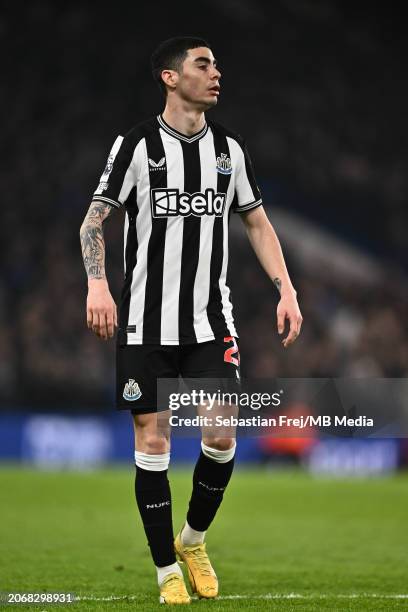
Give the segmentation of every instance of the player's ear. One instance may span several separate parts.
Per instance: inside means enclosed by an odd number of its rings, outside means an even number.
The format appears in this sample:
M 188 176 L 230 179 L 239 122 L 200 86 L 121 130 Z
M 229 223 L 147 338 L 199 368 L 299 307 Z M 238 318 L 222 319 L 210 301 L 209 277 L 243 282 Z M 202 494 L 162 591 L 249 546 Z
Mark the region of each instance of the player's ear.
M 176 86 L 178 79 L 179 74 L 175 71 L 166 69 L 161 72 L 161 76 L 166 86 L 173 88 Z

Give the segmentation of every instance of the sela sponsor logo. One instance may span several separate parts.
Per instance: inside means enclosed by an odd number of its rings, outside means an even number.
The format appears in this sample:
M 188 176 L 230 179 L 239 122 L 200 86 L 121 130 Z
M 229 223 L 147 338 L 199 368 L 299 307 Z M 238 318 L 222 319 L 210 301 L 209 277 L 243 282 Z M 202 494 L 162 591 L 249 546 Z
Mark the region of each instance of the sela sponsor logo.
M 148 159 L 149 167 L 149 171 L 158 171 L 165 170 L 166 168 L 166 159 L 167 158 L 163 157 L 157 162 L 149 158 Z
M 178 189 L 162 189 L 158 188 L 151 190 L 151 201 L 152 217 L 157 218 L 179 216 L 186 217 L 192 215 L 199 217 L 207 215 L 222 216 L 225 208 L 226 197 L 226 193 L 217 193 L 212 189 L 206 189 L 205 193 L 199 192 L 192 194 L 184 192 L 180 193 Z
M 159 509 L 165 506 L 170 506 L 171 504 L 172 503 L 168 500 L 162 502 L 151 504 L 146 504 L 146 509 Z
M 139 386 L 137 382 L 133 379 L 129 379 L 127 383 L 125 384 L 123 394 L 123 398 L 128 401 L 134 401 L 140 398 L 142 394 Z
M 216 160 L 216 164 L 217 172 L 226 175 L 230 175 L 232 172 L 231 159 L 225 153 L 221 153 L 221 154 Z

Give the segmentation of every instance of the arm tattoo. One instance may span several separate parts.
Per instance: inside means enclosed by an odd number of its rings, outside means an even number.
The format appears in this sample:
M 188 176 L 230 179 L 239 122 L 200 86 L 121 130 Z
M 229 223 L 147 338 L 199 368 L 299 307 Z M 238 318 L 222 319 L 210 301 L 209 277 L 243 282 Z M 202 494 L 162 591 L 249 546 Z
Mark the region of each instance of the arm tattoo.
M 281 292 L 281 279 L 278 277 L 277 277 L 273 279 L 273 282 L 277 288 L 280 294 Z
M 101 279 L 105 278 L 105 245 L 102 226 L 103 223 L 113 211 L 113 207 L 103 202 L 93 201 L 90 206 L 80 230 L 80 236 L 83 260 L 87 274 L 89 279 Z

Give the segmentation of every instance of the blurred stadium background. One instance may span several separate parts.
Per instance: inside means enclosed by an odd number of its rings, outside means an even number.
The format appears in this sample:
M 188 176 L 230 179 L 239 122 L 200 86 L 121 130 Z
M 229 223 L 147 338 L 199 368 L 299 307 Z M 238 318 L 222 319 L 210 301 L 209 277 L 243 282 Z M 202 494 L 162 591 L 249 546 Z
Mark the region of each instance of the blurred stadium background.
M 408 90 L 405 59 L 406 29 L 401 6 L 392 3 L 295 0 L 206 0 L 197 7 L 171 3 L 39 2 L 3 2 L 0 17 L 0 36 L 6 51 L 3 56 L 2 167 L 0 325 L 0 461 L 44 468 L 87 468 L 120 462 L 129 467 L 134 457 L 129 415 L 113 412 L 114 344 L 100 342 L 87 330 L 85 322 L 86 281 L 81 258 L 78 231 L 115 136 L 162 109 L 160 96 L 149 70 L 149 55 L 160 40 L 179 34 L 201 35 L 210 41 L 223 73 L 221 99 L 211 116 L 246 137 L 269 217 L 278 231 L 304 316 L 303 334 L 290 350 L 283 351 L 276 333 L 275 311 L 277 296 L 251 251 L 238 218 L 231 221 L 230 281 L 240 335 L 243 375 L 250 377 L 407 377 L 408 371 L 407 208 L 408 184 Z M 389 474 L 408 465 L 406 440 L 313 440 L 312 444 L 282 444 L 246 439 L 238 446 L 238 459 L 253 466 L 296 464 L 314 472 L 361 477 L 376 473 Z M 106 228 L 109 279 L 115 298 L 119 298 L 122 258 L 122 218 L 119 212 Z M 191 462 L 197 454 L 197 441 L 175 440 L 172 462 Z

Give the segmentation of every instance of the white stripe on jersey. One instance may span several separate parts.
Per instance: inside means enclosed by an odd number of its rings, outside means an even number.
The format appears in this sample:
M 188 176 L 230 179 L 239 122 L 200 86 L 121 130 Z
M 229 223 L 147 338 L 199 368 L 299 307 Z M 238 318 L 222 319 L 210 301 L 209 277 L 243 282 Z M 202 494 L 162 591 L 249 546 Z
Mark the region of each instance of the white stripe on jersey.
M 229 252 L 228 229 L 228 222 L 229 212 L 234 196 L 235 189 L 234 182 L 230 181 L 228 188 L 227 197 L 228 207 L 227 212 L 224 216 L 223 221 L 223 260 L 219 283 L 221 293 L 222 307 L 222 311 L 231 336 L 238 336 L 234 324 L 232 312 L 232 304 L 230 298 L 230 290 L 226 283 L 227 275 Z M 233 153 L 230 148 L 231 162 L 233 159 Z M 229 139 L 227 136 L 228 146 L 230 147 Z
M 207 316 L 207 309 L 210 286 L 210 276 L 214 221 L 216 217 L 207 215 L 201 218 L 201 223 L 199 257 L 194 286 L 194 328 L 196 337 L 202 339 L 201 341 L 210 340 L 215 338 Z M 205 136 L 199 142 L 201 177 L 201 191 L 204 192 L 206 188 L 212 188 L 216 193 L 217 189 L 217 174 L 216 165 L 214 162 L 214 141 L 212 133 L 210 129 Z
M 168 217 L 167 222 L 163 267 L 162 303 L 161 312 L 161 341 L 170 344 L 178 344 L 179 326 L 179 294 L 184 221 L 182 217 Z M 160 134 L 165 152 L 167 163 L 167 185 L 184 192 L 184 161 L 182 147 L 178 140 L 170 140 L 164 131 L 160 128 Z
M 115 141 L 108 157 L 108 161 L 106 165 L 103 173 L 100 180 L 102 181 L 106 181 L 110 175 L 113 168 L 113 164 L 124 139 L 122 136 L 118 136 Z
M 101 197 L 107 187 L 107 182 L 111 173 L 115 159 L 124 139 L 122 136 L 118 136 L 115 141 L 110 151 L 106 165 L 100 179 L 99 185 L 93 195 L 99 196 Z M 105 201 L 108 203 L 118 207 L 118 203 L 111 199 L 104 196 L 97 199 Z
M 145 297 L 145 290 L 147 278 L 147 256 L 148 248 L 152 227 L 152 220 L 151 216 L 150 205 L 140 206 L 136 220 L 136 229 L 138 245 L 137 252 L 137 259 L 132 278 L 128 325 L 136 325 L 136 333 L 128 333 L 129 343 L 141 343 L 143 335 L 143 324 Z M 148 173 L 139 171 L 147 164 L 147 152 L 145 139 L 142 139 L 137 146 L 133 158 L 138 172 L 139 180 L 137 184 L 137 202 L 150 202 L 150 183 Z
M 238 169 L 235 174 L 235 185 L 238 201 L 237 210 L 246 210 L 259 205 L 260 201 L 256 196 L 253 191 L 247 175 L 244 153 L 237 141 L 227 135 L 227 140 L 230 151 L 232 166 Z
M 128 237 L 129 223 L 129 216 L 128 211 L 126 211 L 124 224 L 124 228 L 123 253 L 124 268 L 125 276 L 127 271 L 126 268 L 126 249 Z

